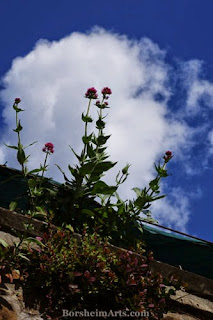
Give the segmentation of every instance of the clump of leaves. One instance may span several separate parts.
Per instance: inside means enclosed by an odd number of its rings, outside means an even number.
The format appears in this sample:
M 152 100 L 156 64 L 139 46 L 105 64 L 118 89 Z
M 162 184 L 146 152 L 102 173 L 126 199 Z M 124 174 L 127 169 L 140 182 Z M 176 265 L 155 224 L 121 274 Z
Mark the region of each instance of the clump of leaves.
M 40 310 L 46 319 L 60 319 L 64 309 L 75 311 L 85 309 L 89 311 L 100 310 L 108 311 L 112 310 L 131 311 L 145 311 L 149 312 L 149 319 L 160 319 L 167 309 L 166 308 L 169 296 L 174 292 L 168 291 L 161 274 L 153 275 L 148 269 L 150 260 L 153 260 L 152 253 L 145 254 L 145 250 L 138 247 L 135 253 L 126 250 L 116 249 L 110 245 L 107 238 L 103 240 L 96 231 L 92 234 L 88 234 L 85 227 L 82 238 L 76 238 L 69 229 L 59 230 L 45 234 L 43 238 L 38 238 L 36 246 L 23 249 L 28 260 L 20 258 L 14 262 L 12 270 L 8 270 L 8 260 L 5 255 L 1 255 L 0 264 L 1 271 L 12 281 L 18 282 L 22 281 L 22 285 L 25 296 L 25 302 L 29 301 L 29 292 L 34 292 L 35 297 L 31 304 L 40 306 Z

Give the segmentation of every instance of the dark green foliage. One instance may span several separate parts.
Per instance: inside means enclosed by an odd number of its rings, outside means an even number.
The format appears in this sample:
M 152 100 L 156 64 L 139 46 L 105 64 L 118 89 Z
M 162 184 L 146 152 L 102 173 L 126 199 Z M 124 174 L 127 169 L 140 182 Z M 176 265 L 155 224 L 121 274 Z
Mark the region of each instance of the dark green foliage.
M 90 235 L 84 227 L 82 239 L 75 239 L 69 229 L 62 230 L 58 229 L 57 232 L 51 232 L 39 240 L 29 239 L 37 245 L 33 249 L 28 246 L 25 247 L 15 261 L 11 259 L 13 255 L 13 248 L 5 248 L 0 243 L 0 267 L 2 271 L 2 282 L 10 281 L 22 285 L 24 292 L 24 296 L 25 303 L 29 303 L 32 308 L 39 304 L 42 315 L 45 319 L 61 319 L 62 311 L 64 309 L 75 311 L 85 309 L 89 311 L 97 310 L 111 311 L 124 310 L 137 311 L 144 311 L 149 312 L 149 319 L 161 319 L 167 308 L 169 296 L 174 293 L 166 288 L 161 274 L 153 275 L 148 269 L 149 263 L 153 258 L 151 252 L 145 255 L 145 251 L 141 248 L 137 248 L 134 254 L 130 251 L 113 251 L 107 239 L 101 239 L 97 232 Z M 34 292 L 36 298 L 32 299 L 28 292 Z M 7 259 L 10 255 L 10 265 Z M 144 254 L 140 256 L 136 253 Z

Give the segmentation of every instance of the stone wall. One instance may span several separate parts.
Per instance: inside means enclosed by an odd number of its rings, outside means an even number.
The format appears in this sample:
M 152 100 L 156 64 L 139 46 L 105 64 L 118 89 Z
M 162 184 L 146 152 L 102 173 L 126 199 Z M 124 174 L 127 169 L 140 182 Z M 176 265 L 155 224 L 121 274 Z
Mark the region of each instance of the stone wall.
M 213 320 L 213 281 L 195 274 L 188 272 L 158 261 L 152 261 L 150 264 L 151 271 L 156 272 L 161 272 L 164 277 L 169 277 L 172 275 L 181 280 L 183 284 L 188 284 L 184 291 L 180 290 L 176 292 L 176 295 L 171 297 L 170 306 L 169 305 L 171 312 L 164 316 L 164 320 Z M 0 320 L 43 320 L 38 310 L 27 309 L 23 300 L 22 288 L 16 289 L 13 283 L 0 284 Z M 0 238 L 4 239 L 10 246 L 19 239 L 14 235 L 16 231 L 21 232 L 25 232 L 24 224 L 29 223 L 29 217 L 1 208 L 0 209 Z M 28 231 L 28 236 L 42 236 L 47 227 L 46 223 L 36 220 L 32 220 L 31 223 L 33 224 L 34 228 Z M 116 250 L 125 250 L 117 247 L 112 246 Z M 56 228 L 54 225 L 51 225 L 52 230 Z M 78 239 L 81 235 L 74 234 Z

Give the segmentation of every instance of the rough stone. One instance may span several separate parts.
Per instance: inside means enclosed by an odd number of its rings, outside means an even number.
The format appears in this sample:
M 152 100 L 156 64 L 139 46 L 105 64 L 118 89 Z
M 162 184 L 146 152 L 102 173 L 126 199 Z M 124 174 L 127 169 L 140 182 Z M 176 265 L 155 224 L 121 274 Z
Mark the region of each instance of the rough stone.
M 196 318 L 186 314 L 182 314 L 174 313 L 169 312 L 168 314 L 164 315 L 164 318 L 162 319 L 167 320 L 201 320 L 198 318 Z M 203 318 L 202 320 L 204 320 Z
M 25 308 L 25 303 L 24 305 L 23 297 L 22 288 L 15 289 L 15 285 L 13 284 L 7 283 L 3 285 L 5 287 L 1 286 L 0 304 L 1 308 L 0 313 L 0 320 L 43 320 L 43 319 L 39 314 L 38 310 L 30 309 Z
M 176 290 L 176 295 L 172 296 L 171 295 L 171 299 L 181 304 L 187 305 L 194 308 L 194 309 L 198 309 L 201 311 L 203 311 L 208 312 L 213 314 L 213 302 L 208 300 L 189 293 L 178 290 L 177 292 Z
M 17 316 L 15 312 L 9 309 L 3 305 L 1 305 L 0 314 L 0 320 L 18 320 Z
M 8 233 L 1 231 L 0 232 L 0 239 L 4 240 L 9 246 L 13 246 L 15 242 L 16 243 L 19 242 L 19 238 L 12 235 Z

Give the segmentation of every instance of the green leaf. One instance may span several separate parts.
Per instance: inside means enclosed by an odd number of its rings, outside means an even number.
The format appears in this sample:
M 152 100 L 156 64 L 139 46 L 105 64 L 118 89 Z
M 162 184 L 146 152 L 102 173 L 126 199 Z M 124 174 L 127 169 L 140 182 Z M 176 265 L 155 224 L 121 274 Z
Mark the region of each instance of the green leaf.
M 98 144 L 101 145 L 105 144 L 108 139 L 109 139 L 111 135 L 106 136 L 102 135 L 100 135 L 97 139 Z
M 26 260 L 30 262 L 30 259 L 26 257 L 26 255 L 20 253 L 16 256 L 23 258 L 22 259 Z
M 41 214 L 46 215 L 46 213 L 45 209 L 39 206 L 36 206 L 36 210 L 40 213 L 43 213 Z
M 148 197 L 146 196 L 139 196 L 134 202 L 135 206 L 136 206 L 141 209 L 145 206 L 144 205 L 148 202 Z
M 3 144 L 10 148 L 18 150 L 18 147 L 16 146 L 12 146 L 8 145 L 5 143 Z
M 11 201 L 9 205 L 9 209 L 10 211 L 14 211 L 17 206 L 17 202 L 13 201 Z
M 159 187 L 159 183 L 158 185 L 159 181 L 159 179 L 155 178 L 157 179 L 152 180 L 149 184 L 150 188 L 155 192 L 158 191 Z
M 44 244 L 40 241 L 32 237 L 29 237 L 24 240 L 31 243 L 35 243 L 39 245 L 39 246 L 43 246 L 44 248 Z
M 101 147 L 103 148 L 98 148 L 97 152 L 98 150 L 98 153 L 104 153 L 104 151 L 108 148 L 106 147 Z M 108 157 L 108 156 L 107 155 L 107 157 Z
M 82 120 L 85 122 L 92 122 L 93 121 L 91 117 L 87 116 L 84 116 L 84 113 L 82 113 Z
M 98 142 L 96 136 L 93 136 L 92 140 L 91 140 L 93 144 L 98 145 Z
M 154 201 L 165 197 L 168 195 L 160 195 L 162 196 L 153 197 L 152 200 L 149 201 Z
M 71 146 L 69 145 L 70 148 L 74 154 L 80 162 L 82 161 L 82 157 L 77 155 L 77 154 Z
M 55 164 L 62 174 L 63 174 L 65 181 L 70 182 L 70 181 L 66 176 L 62 169 L 61 169 L 59 165 Z
M 44 220 L 44 219 L 47 215 L 41 212 L 37 212 L 33 213 L 33 218 L 38 219 L 36 218 L 40 218 Z
M 90 159 L 95 157 L 96 154 L 95 153 L 92 146 L 93 145 L 87 144 L 87 153 Z
M 14 103 L 13 108 L 17 113 L 23 111 L 26 111 L 20 108 L 18 108 Z
M 127 164 L 122 170 L 122 174 L 127 175 L 128 173 L 128 169 L 130 168 L 130 164 Z
M 94 186 L 92 192 L 91 190 L 91 194 L 97 194 L 112 195 L 116 192 L 117 188 L 116 186 L 108 186 L 105 182 L 101 181 L 98 181 Z
M 141 190 L 138 188 L 136 187 L 132 189 L 137 195 L 139 198 L 141 195 Z
M 19 146 L 17 154 L 17 158 L 18 162 L 22 165 L 26 162 L 27 158 L 26 159 L 25 153 L 22 147 Z
M 20 123 L 20 119 L 18 122 L 17 128 L 12 131 L 19 133 L 17 132 L 20 132 L 23 128 Z
M 83 165 L 79 168 L 79 174 L 83 176 L 84 176 L 91 173 L 91 172 L 95 165 L 94 162 L 89 162 Z
M 105 127 L 105 122 L 100 119 L 97 121 L 96 122 L 96 128 L 100 130 L 100 129 L 104 129 Z
M 73 233 L 74 233 L 74 228 L 69 224 L 68 226 L 68 224 L 64 227 L 69 230 Z
M 34 169 L 27 173 L 29 174 L 33 174 L 38 173 L 44 170 L 42 169 L 44 168 L 40 168 L 38 169 Z
M 160 165 L 158 166 L 157 167 L 155 163 L 155 168 L 158 173 L 160 176 L 161 177 L 165 177 L 170 176 L 167 174 L 167 170 L 163 169 Z
M 88 180 L 87 182 L 90 184 L 90 183 L 95 182 L 99 180 L 101 175 L 91 175 Z
M 1 238 L 0 239 L 0 245 L 1 245 L 6 248 L 9 247 L 8 243 L 6 241 Z
M 28 148 L 28 147 L 33 145 L 39 141 L 34 141 L 34 142 L 24 147 L 24 149 Z
M 83 135 L 82 140 L 84 144 L 88 144 L 91 140 L 93 135 L 93 133 L 88 136 L 84 136 Z
M 78 173 L 76 169 L 69 165 L 68 164 L 68 168 L 71 174 L 75 177 L 77 177 Z
M 105 161 L 98 163 L 95 167 L 93 171 L 93 172 L 96 176 L 97 174 L 99 175 L 106 171 L 107 171 L 114 167 L 117 163 L 118 162 L 114 162 L 114 163 L 110 161 Z
M 40 170 L 43 171 L 47 171 L 48 165 L 42 166 L 44 165 L 40 164 Z

